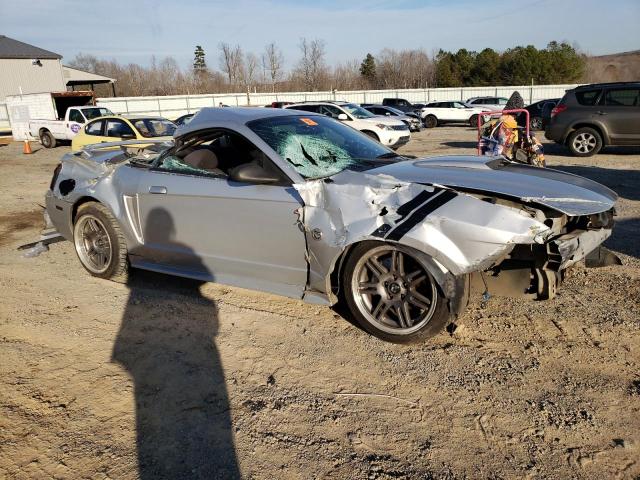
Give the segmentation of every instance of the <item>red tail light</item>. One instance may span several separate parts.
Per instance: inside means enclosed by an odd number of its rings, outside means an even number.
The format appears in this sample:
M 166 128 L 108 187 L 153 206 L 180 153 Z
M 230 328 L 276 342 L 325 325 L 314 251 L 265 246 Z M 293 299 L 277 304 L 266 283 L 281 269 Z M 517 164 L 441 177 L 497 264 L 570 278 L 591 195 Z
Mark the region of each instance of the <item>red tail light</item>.
M 551 118 L 552 118 L 564 111 L 568 108 L 567 105 L 558 105 L 552 109 L 551 114 Z

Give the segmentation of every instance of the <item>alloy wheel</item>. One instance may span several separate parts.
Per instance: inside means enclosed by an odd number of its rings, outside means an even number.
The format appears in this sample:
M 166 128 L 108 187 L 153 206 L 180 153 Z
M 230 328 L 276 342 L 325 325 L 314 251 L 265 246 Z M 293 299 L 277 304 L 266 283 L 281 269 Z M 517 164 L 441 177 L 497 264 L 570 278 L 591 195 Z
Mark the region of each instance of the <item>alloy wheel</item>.
M 421 262 L 408 253 L 393 246 L 388 245 L 373 248 L 360 258 L 355 267 L 351 287 L 357 307 L 367 320 L 379 329 L 392 334 L 410 334 L 422 328 L 433 317 L 438 299 L 438 293 L 434 280 Z
M 76 250 L 81 261 L 86 268 L 92 272 L 98 274 L 105 272 L 110 265 L 113 254 L 113 247 L 107 231 L 102 221 L 93 215 L 88 214 L 82 216 L 75 225 L 74 230 L 74 242 Z
M 595 136 L 590 133 L 585 132 L 577 135 L 573 140 L 573 147 L 575 151 L 585 154 L 590 152 L 595 149 L 597 144 L 597 140 Z

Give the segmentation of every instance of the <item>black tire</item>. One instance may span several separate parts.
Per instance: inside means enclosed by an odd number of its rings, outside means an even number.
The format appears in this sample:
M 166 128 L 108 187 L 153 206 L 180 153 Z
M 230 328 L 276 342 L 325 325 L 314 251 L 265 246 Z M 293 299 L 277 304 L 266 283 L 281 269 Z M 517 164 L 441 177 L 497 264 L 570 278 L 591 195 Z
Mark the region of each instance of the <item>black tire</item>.
M 424 121 L 424 126 L 427 128 L 433 128 L 437 127 L 438 123 L 438 119 L 433 115 L 427 115 Z
M 603 146 L 603 141 L 599 132 L 592 128 L 584 127 L 576 130 L 569 135 L 567 142 L 569 149 L 574 156 L 583 157 L 588 157 L 597 154 Z
M 397 244 L 389 244 L 382 242 L 368 241 L 357 245 L 347 259 L 343 272 L 344 298 L 354 321 L 365 331 L 382 340 L 395 343 L 414 343 L 421 342 L 439 333 L 450 323 L 451 317 L 447 300 L 417 253 L 413 249 Z M 389 269 L 385 273 L 376 275 L 376 280 L 372 282 L 373 276 L 366 278 L 372 271 L 368 265 L 371 259 L 376 259 L 376 265 L 382 265 Z M 398 263 L 403 265 L 402 274 L 396 277 L 391 275 L 398 271 L 392 267 L 395 258 L 403 258 Z M 418 307 L 414 302 L 418 302 L 427 308 Z M 406 321 L 413 321 L 413 315 L 417 316 L 414 324 Z M 407 326 L 401 325 L 403 316 Z M 393 251 L 402 256 L 393 257 Z M 383 293 L 366 293 L 370 290 Z M 389 282 L 384 279 L 390 275 Z
M 477 128 L 478 124 L 478 116 L 479 115 L 475 114 L 470 117 L 468 122 L 470 127 L 473 128 Z
M 371 131 L 365 131 L 367 130 L 361 132 L 365 134 L 378 142 L 380 142 L 379 138 L 377 134 Z
M 538 131 L 543 129 L 542 120 L 542 118 L 538 116 L 535 116 L 531 118 L 530 123 L 530 129 L 533 130 L 538 130 Z
M 55 148 L 56 144 L 56 140 L 50 132 L 46 130 L 45 130 L 40 133 L 40 138 L 42 145 L 46 148 Z
M 96 202 L 83 203 L 79 208 L 74 220 L 74 227 L 73 232 L 75 249 L 81 264 L 93 276 L 123 283 L 127 281 L 129 269 L 126 241 L 117 220 L 105 206 Z M 109 250 L 108 260 L 104 260 L 105 266 L 98 268 L 95 263 L 91 261 L 91 254 L 86 251 L 92 249 L 97 252 L 96 247 L 102 251 Z M 109 241 L 99 244 L 98 240 L 103 240 L 104 235 L 100 233 L 100 239 L 95 234 L 93 238 L 89 237 L 97 232 L 90 230 L 92 222 L 105 232 Z M 104 244 L 108 243 L 108 248 Z

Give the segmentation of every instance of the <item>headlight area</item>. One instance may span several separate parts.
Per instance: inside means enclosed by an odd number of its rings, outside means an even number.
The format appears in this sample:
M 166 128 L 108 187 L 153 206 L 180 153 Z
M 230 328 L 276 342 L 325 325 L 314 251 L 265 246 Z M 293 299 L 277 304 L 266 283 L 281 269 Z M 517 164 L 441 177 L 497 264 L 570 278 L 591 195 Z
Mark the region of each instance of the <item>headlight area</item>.
M 377 127 L 383 130 L 391 130 L 393 129 L 389 126 L 384 124 L 376 124 L 376 128 Z
M 513 249 L 500 263 L 481 273 L 474 274 L 472 281 L 473 287 L 488 290 L 492 295 L 521 296 L 543 300 L 554 298 L 557 289 L 564 279 L 568 268 L 584 260 L 587 267 L 596 267 L 621 264 L 617 256 L 601 245 L 611 235 L 615 211 L 612 209 L 598 214 L 572 217 L 553 211 L 537 211 L 547 217 L 543 223 L 550 228 L 544 235 L 536 235 L 532 244 L 516 244 Z

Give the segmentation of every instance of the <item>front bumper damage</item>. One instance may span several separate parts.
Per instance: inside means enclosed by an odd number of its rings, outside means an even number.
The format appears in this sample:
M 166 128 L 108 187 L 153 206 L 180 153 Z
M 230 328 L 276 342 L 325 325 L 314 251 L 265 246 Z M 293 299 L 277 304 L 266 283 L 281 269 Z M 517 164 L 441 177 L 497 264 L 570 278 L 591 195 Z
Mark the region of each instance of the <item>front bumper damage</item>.
M 429 259 L 430 272 L 450 300 L 450 311 L 458 313 L 466 303 L 453 293 L 464 286 L 466 279 L 480 275 L 486 290 L 509 291 L 510 297 L 533 293 L 540 299 L 551 298 L 562 279 L 563 271 L 600 249 L 600 245 L 612 234 L 613 202 L 601 213 L 589 213 L 572 217 L 556 210 L 520 201 L 497 199 L 489 194 L 467 193 L 441 185 L 410 183 L 386 174 L 343 172 L 329 179 L 311 181 L 295 186 L 306 205 L 300 211 L 300 223 L 307 236 L 308 259 L 310 268 L 307 295 L 326 294 L 331 304 L 337 302 L 341 263 L 352 246 L 363 241 L 382 241 L 407 246 Z M 617 263 L 615 255 L 597 255 L 612 263 Z

